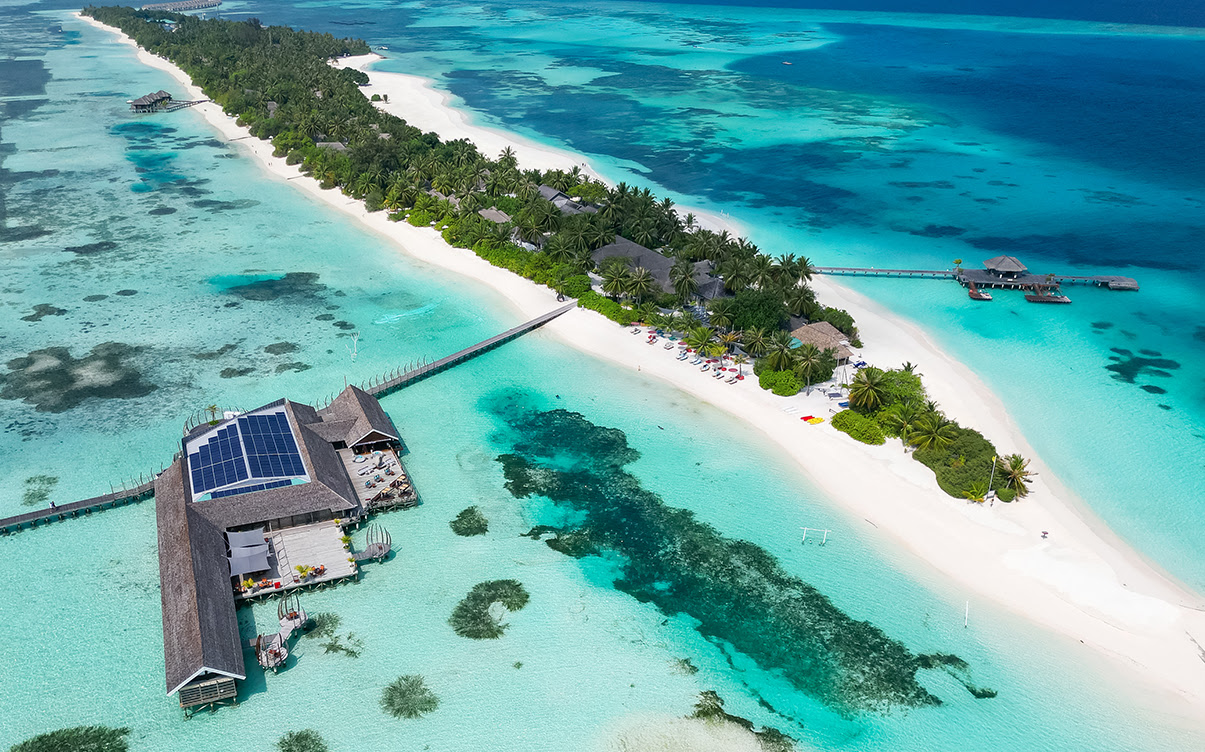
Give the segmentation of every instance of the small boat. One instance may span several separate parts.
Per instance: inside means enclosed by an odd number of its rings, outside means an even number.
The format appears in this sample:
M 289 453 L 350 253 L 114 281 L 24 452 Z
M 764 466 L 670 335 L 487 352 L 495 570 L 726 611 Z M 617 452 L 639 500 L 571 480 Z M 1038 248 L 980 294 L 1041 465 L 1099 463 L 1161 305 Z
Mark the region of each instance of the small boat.
M 969 282 L 969 297 L 974 300 L 983 301 L 989 301 L 993 299 L 991 294 L 986 292 L 980 291 L 977 287 L 974 282 Z
M 1044 303 L 1069 304 L 1072 302 L 1070 298 L 1062 294 L 1058 285 L 1042 285 L 1036 284 L 1032 286 L 1033 292 L 1024 296 L 1026 301 L 1034 303 Z
M 788 65 L 789 66 L 794 64 L 788 61 L 782 61 L 783 66 L 784 65 Z

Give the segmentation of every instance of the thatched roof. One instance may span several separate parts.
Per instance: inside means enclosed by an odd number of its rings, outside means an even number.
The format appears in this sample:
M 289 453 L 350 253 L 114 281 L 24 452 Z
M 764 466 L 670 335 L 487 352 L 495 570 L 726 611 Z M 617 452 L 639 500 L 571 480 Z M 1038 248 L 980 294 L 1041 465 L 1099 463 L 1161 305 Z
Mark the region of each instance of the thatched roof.
M 353 421 L 352 426 L 345 435 L 344 441 L 349 448 L 362 443 L 373 443 L 383 440 L 399 440 L 400 437 L 390 418 L 381 407 L 377 399 L 358 387 L 349 386 L 325 408 L 316 414 L 321 420 Z
M 160 90 L 154 93 L 145 95 L 129 102 L 133 106 L 138 106 L 142 107 L 155 105 L 163 101 L 170 100 L 173 96 L 164 90 Z
M 391 421 L 375 398 L 355 386 L 347 388 L 324 410 L 282 399 L 266 407 L 284 407 L 309 482 L 193 502 L 187 469 L 187 452 L 155 480 L 167 693 L 172 694 L 192 680 L 208 675 L 246 678 L 227 560 L 225 530 L 328 510 L 337 517 L 357 516 L 362 509 L 352 481 L 333 443 L 344 442 L 349 446 L 399 437 Z M 184 441 L 223 426 L 228 421 L 191 432 Z
M 504 212 L 494 208 L 478 210 L 479 215 L 488 220 L 497 224 L 503 224 L 511 222 L 511 217 Z
M 853 353 L 845 343 L 848 339 L 846 335 L 828 322 L 822 321 L 799 327 L 792 332 L 792 336 L 804 344 L 812 344 L 822 350 L 831 349 L 835 351 L 834 356 L 838 361 L 848 359 Z
M 1020 274 L 1027 271 L 1027 267 L 1019 261 L 1016 257 L 1001 255 L 988 260 L 984 262 L 985 268 L 991 271 L 1003 274 Z
M 243 679 L 245 671 L 229 576 L 225 567 L 226 546 L 222 530 L 204 517 L 186 500 L 191 497 L 181 459 L 166 469 L 155 481 L 155 492 L 167 695 L 173 694 L 188 682 L 207 673 Z

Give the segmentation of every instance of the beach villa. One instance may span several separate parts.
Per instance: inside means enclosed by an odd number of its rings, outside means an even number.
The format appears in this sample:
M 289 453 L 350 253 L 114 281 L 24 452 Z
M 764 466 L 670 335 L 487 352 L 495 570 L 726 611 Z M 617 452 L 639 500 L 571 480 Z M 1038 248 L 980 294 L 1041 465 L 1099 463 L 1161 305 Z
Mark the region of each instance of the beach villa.
M 283 399 L 248 412 L 226 413 L 222 419 L 203 423 L 185 434 L 180 455 L 154 482 L 158 539 L 167 695 L 177 695 L 184 711 L 237 699 L 236 680 L 246 679 L 243 650 L 255 647 L 260 664 L 275 669 L 288 654 L 279 636 L 245 642 L 240 638 L 235 602 L 306 587 L 320 586 L 357 575 L 356 559 L 343 546 L 344 527 L 360 522 L 372 510 L 418 504 L 416 496 L 397 454 L 402 444 L 393 423 L 373 396 L 351 385 L 322 410 Z M 261 655 L 260 645 L 274 644 L 272 656 Z

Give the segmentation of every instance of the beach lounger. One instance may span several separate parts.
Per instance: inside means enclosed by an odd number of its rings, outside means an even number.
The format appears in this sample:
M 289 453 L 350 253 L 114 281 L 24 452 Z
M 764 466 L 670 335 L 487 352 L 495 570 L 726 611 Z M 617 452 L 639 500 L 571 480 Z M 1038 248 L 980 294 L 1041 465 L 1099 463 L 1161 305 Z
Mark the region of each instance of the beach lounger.
M 710 365 L 706 363 L 704 363 L 701 367 L 700 371 L 707 371 L 710 369 Z

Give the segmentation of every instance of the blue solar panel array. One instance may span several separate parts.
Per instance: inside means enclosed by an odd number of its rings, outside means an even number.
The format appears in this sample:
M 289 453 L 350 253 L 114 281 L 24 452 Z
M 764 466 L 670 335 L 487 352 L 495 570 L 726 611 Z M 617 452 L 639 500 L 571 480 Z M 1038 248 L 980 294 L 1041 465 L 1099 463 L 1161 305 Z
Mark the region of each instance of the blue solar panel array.
M 239 417 L 237 420 L 251 475 L 255 478 L 264 478 L 305 475 L 305 470 L 284 411 L 273 413 Z
M 198 493 L 247 479 L 247 469 L 243 459 L 243 451 L 235 427 L 232 425 L 220 430 L 195 452 L 189 455 L 189 466 L 191 474 L 193 492 Z
M 222 498 L 241 494 L 273 488 L 287 486 L 291 484 L 292 480 L 280 480 L 266 483 L 230 489 L 213 491 L 211 495 L 212 499 Z

